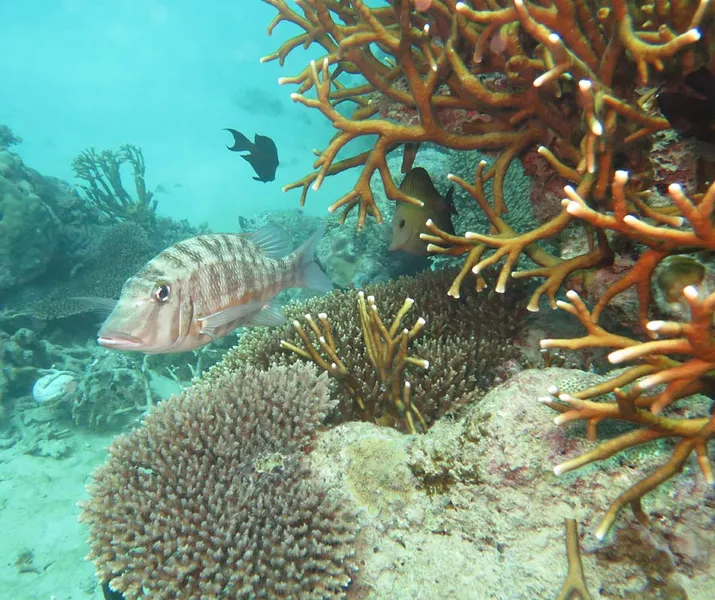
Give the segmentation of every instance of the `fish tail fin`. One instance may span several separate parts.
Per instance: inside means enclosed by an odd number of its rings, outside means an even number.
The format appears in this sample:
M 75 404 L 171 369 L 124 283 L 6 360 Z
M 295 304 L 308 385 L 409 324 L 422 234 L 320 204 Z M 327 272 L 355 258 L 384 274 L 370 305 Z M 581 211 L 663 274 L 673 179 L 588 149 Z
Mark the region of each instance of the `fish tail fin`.
M 226 146 L 231 151 L 237 152 L 242 151 L 249 151 L 253 149 L 254 143 L 249 140 L 245 135 L 234 129 L 229 128 L 225 128 L 225 130 L 230 132 L 234 138 L 234 142 L 233 146 Z
M 292 256 L 294 261 L 296 273 L 295 276 L 295 286 L 298 287 L 308 288 L 323 292 L 327 292 L 333 290 L 333 283 L 315 261 L 315 254 L 317 247 L 323 236 L 324 232 L 324 227 L 322 224 L 311 236 L 311 237 L 296 250 Z

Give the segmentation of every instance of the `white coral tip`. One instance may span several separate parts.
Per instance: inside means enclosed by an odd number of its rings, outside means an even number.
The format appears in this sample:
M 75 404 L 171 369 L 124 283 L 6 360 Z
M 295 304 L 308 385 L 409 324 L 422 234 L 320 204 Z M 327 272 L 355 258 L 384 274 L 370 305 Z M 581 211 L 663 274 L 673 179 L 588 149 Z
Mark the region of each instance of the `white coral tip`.
M 646 324 L 646 328 L 650 331 L 655 332 L 659 331 L 663 326 L 665 322 L 661 320 L 653 320 L 655 321 L 651 321 Z
M 686 299 L 692 301 L 698 298 L 698 291 L 697 286 L 689 285 L 684 288 L 682 292 Z

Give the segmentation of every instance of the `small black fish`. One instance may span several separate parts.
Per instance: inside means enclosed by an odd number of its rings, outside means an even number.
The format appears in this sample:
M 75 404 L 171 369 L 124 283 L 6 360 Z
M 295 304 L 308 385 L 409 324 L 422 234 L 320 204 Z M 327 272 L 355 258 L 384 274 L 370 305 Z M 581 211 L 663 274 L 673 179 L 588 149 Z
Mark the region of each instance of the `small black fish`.
M 258 177 L 253 177 L 254 180 L 265 182 L 273 181 L 275 178 L 275 173 L 279 163 L 276 145 L 270 137 L 255 134 L 255 143 L 250 141 L 246 136 L 234 129 L 226 128 L 234 137 L 234 146 L 226 146 L 230 151 L 237 152 L 248 151 L 249 155 L 240 155 L 245 160 L 252 166 Z
M 701 68 L 686 75 L 683 81 L 689 91 L 667 91 L 660 93 L 657 97 L 657 104 L 662 114 L 679 134 L 685 137 L 692 137 L 708 144 L 715 144 L 715 76 L 706 66 Z

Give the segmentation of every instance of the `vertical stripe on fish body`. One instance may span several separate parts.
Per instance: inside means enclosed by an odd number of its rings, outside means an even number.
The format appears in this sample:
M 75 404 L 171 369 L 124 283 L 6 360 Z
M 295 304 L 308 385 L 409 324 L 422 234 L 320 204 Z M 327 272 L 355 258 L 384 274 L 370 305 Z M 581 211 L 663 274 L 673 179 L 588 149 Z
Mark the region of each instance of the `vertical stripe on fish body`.
M 292 257 L 271 258 L 246 236 L 219 234 L 211 234 L 193 238 L 179 243 L 157 256 L 155 260 L 160 271 L 175 273 L 177 277 L 185 281 L 186 291 L 193 299 L 195 315 L 199 318 L 215 314 L 233 306 L 260 303 L 265 304 L 282 290 L 293 286 L 296 276 L 296 264 Z

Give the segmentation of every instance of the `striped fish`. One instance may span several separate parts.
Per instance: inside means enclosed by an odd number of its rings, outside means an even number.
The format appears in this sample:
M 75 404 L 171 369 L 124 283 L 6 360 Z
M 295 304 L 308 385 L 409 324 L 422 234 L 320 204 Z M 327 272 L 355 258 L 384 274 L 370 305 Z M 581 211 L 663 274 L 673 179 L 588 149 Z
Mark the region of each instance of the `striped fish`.
M 149 353 L 181 352 L 195 349 L 229 333 L 239 326 L 267 326 L 283 324 L 285 318 L 278 305 L 272 302 L 277 293 L 287 288 L 304 287 L 324 291 L 332 290 L 332 284 L 314 261 L 314 254 L 323 232 L 322 228 L 315 232 L 307 242 L 291 254 L 285 233 L 275 228 L 265 228 L 249 234 L 209 234 L 187 239 L 166 249 L 151 260 L 124 284 L 119 300 L 98 332 L 98 344 L 108 348 Z

